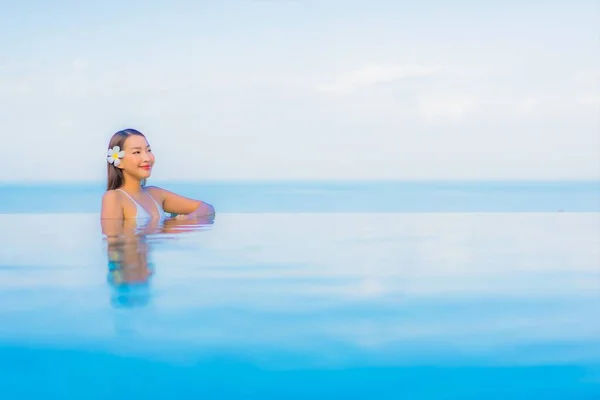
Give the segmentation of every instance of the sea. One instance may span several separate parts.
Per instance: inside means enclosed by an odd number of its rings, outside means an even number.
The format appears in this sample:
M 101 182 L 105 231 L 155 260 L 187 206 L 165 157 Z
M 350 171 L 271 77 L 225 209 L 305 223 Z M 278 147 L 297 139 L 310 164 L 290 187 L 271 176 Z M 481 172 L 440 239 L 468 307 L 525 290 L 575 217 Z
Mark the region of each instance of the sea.
M 99 216 L 104 183 L 0 183 L 0 399 L 459 399 L 600 399 L 600 181 L 523 182 L 324 182 L 227 182 L 151 182 L 174 192 L 214 204 L 216 216 L 193 221 L 177 220 L 123 227 L 123 235 L 106 237 Z

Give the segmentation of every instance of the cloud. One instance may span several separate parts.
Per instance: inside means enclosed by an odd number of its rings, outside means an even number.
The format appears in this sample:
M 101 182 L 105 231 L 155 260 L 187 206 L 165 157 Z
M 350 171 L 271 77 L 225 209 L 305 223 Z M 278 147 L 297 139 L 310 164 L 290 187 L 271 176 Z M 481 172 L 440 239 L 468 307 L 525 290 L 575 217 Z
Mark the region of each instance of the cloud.
M 6 31 L 15 37 L 0 64 L 0 138 L 13 131 L 35 143 L 28 156 L 37 163 L 21 163 L 19 151 L 8 154 L 0 162 L 0 180 L 83 179 L 104 178 L 103 150 L 111 133 L 129 125 L 148 133 L 160 162 L 155 175 L 163 179 L 351 179 L 470 179 L 580 178 L 599 176 L 600 57 L 589 49 L 598 48 L 595 21 L 587 6 L 535 9 L 518 5 L 503 9 L 501 18 L 489 19 L 491 7 L 459 7 L 433 13 L 426 7 L 395 7 L 384 12 L 352 3 L 317 10 L 251 6 L 232 11 L 220 7 L 198 8 L 183 16 L 163 7 L 150 7 L 134 19 L 98 19 L 98 24 L 61 14 L 71 25 L 58 24 L 46 36 L 22 23 Z M 69 159 L 55 159 L 67 142 L 78 146 Z M 176 26 L 166 35 L 157 33 L 156 26 Z
M 423 125 L 452 125 L 477 122 L 508 122 L 519 123 L 530 120 L 542 120 L 548 118 L 596 118 L 600 109 L 597 85 L 588 84 L 597 80 L 597 71 L 583 68 L 563 72 L 568 73 L 564 80 L 547 81 L 550 76 L 529 65 L 509 68 L 502 66 L 479 66 L 457 62 L 443 66 L 413 63 L 409 64 L 371 64 L 339 74 L 327 84 L 318 87 L 319 98 L 331 108 L 344 113 L 350 121 L 363 117 L 400 123 L 415 123 Z
M 358 69 L 343 73 L 337 76 L 332 83 L 321 86 L 317 89 L 321 92 L 343 94 L 351 93 L 363 87 L 388 83 L 406 79 L 425 78 L 433 77 L 442 73 L 443 69 L 438 66 L 432 66 L 411 64 L 401 65 L 371 64 Z
M 456 123 L 462 121 L 474 107 L 474 102 L 471 96 L 461 94 L 419 94 L 416 98 L 418 113 L 424 123 Z

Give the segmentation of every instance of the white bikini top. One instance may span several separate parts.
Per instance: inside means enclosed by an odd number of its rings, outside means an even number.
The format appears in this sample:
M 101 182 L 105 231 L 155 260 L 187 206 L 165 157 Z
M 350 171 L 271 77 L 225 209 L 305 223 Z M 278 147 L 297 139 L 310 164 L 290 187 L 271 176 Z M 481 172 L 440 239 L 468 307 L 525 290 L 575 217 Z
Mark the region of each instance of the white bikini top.
M 135 204 L 137 209 L 136 218 L 137 219 L 151 220 L 154 217 L 150 214 L 136 201 L 131 197 L 128 193 L 121 189 L 116 189 L 123 193 Z M 166 214 L 163 209 L 161 205 L 148 193 L 150 197 L 154 202 L 159 212 L 159 219 L 164 221 Z

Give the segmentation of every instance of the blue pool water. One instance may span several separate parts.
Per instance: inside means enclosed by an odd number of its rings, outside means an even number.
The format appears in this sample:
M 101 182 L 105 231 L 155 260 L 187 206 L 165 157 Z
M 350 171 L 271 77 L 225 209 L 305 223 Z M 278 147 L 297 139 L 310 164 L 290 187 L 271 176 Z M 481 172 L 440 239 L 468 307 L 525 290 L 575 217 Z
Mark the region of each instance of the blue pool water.
M 1 186 L 0 191 L 0 399 L 47 398 L 55 399 L 214 398 L 509 399 L 600 399 L 600 216 L 596 186 L 590 183 L 567 190 L 560 184 L 498 186 L 376 186 L 307 184 L 299 185 L 179 185 L 182 194 L 202 194 L 220 210 L 215 220 L 192 224 L 178 221 L 127 230 L 126 240 L 106 241 L 100 230 L 97 187 Z M 347 204 L 333 204 L 344 197 Z M 419 205 L 406 199 L 422 199 Z

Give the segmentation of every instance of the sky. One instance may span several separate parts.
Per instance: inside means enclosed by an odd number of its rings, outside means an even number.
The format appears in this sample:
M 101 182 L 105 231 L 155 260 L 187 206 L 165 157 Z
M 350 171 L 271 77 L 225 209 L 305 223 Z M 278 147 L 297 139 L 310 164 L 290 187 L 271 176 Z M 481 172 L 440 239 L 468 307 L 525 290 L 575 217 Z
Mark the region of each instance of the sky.
M 0 2 L 0 134 L 5 150 L 0 160 L 0 181 L 104 181 L 107 143 L 115 131 L 130 127 L 146 133 L 157 159 L 152 178 L 159 180 L 291 180 L 333 179 L 354 180 L 563 180 L 600 179 L 600 1 L 420 1 L 291 0 L 205 1 L 126 1 L 82 2 L 73 0 Z

